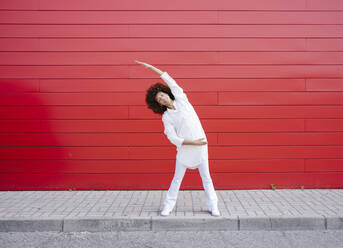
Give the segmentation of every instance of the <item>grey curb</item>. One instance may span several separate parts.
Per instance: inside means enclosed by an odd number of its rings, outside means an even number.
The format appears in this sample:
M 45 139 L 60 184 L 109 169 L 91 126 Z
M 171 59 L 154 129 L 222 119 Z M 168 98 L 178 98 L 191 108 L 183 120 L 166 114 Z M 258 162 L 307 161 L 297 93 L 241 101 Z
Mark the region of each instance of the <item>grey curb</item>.
M 49 231 L 59 231 L 63 230 L 63 219 L 54 219 L 46 218 L 42 219 L 24 218 L 13 218 L 11 219 L 1 219 L 0 222 L 0 232 L 31 232 L 36 231 L 40 232 Z
M 297 217 L 285 217 L 279 216 L 277 217 L 272 217 L 270 218 L 271 222 L 271 226 L 272 230 L 325 230 L 326 228 L 326 224 L 325 217 L 323 216 L 302 216 L 301 218 Z
M 341 216 L 342 217 L 336 216 L 330 216 L 325 218 L 326 222 L 327 223 L 326 228 L 330 230 L 333 229 L 341 229 L 342 231 L 343 227 L 343 217 Z
M 152 217 L 152 231 L 163 231 L 167 230 L 176 231 L 180 230 L 185 231 L 195 231 L 216 230 L 238 230 L 238 218 L 230 217 L 214 217 L 210 218 L 193 216 L 187 217 L 165 217 L 160 216 L 156 217 Z
M 94 218 L 69 218 L 71 219 L 65 218 L 64 221 L 64 227 L 63 232 L 78 232 L 82 231 L 97 232 L 120 231 L 147 231 L 151 230 L 151 217 L 117 217 L 105 218 L 107 217 L 101 218 L 98 217 Z
M 66 232 L 80 232 L 84 231 L 93 232 L 126 231 L 160 231 L 171 230 L 176 231 L 181 230 L 186 231 L 225 230 L 237 231 L 242 230 L 308 230 L 343 229 L 343 217 L 339 216 L 310 216 L 288 217 L 277 216 L 263 217 L 209 217 L 199 217 L 195 216 L 187 217 L 176 217 L 172 216 L 164 217 L 160 216 L 148 217 L 141 217 L 109 217 L 81 218 L 64 218 L 58 219 L 48 218 L 32 219 L 24 218 L 0 219 L 0 232 L 41 232 L 45 231 Z

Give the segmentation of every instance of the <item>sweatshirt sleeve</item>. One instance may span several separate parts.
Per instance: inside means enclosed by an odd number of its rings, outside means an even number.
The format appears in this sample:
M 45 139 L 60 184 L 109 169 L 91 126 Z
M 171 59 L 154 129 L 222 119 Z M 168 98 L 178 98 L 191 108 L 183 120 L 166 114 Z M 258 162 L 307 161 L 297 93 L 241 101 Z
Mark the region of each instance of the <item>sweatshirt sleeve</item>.
M 165 119 L 167 118 L 162 118 L 162 119 L 164 126 L 164 133 L 172 144 L 173 144 L 178 148 L 180 148 L 184 140 L 184 138 L 179 137 L 176 133 L 174 126 L 167 120 Z
M 163 72 L 160 76 L 160 78 L 164 80 L 167 84 L 171 90 L 172 94 L 176 97 L 175 98 L 186 100 L 188 100 L 187 96 L 184 92 L 183 90 L 176 82 L 167 72 Z

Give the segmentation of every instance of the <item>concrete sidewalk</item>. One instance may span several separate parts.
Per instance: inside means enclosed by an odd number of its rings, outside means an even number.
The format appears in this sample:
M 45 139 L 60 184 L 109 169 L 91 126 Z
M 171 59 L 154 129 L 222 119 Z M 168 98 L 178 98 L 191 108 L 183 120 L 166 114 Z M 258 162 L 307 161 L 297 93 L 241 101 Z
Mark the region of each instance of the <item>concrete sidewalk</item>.
M 211 216 L 210 212 L 206 209 L 204 190 L 191 190 L 179 191 L 177 203 L 171 215 L 166 217 L 160 215 L 167 190 L 144 191 L 0 191 L 0 232 L 54 231 L 63 232 L 74 232 L 87 231 L 91 232 L 112 231 L 144 231 L 187 230 L 191 231 L 220 230 L 318 230 L 333 229 L 343 229 L 343 189 L 278 189 L 274 190 L 216 190 L 219 200 L 219 206 L 222 216 L 218 217 Z

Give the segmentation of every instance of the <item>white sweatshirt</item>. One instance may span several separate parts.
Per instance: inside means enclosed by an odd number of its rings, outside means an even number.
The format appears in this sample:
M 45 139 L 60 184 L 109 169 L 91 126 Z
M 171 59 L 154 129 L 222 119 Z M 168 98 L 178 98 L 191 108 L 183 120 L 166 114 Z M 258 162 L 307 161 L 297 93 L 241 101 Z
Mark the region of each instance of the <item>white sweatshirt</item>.
M 176 158 L 177 159 L 188 168 L 193 169 L 198 168 L 201 162 L 208 159 L 208 144 L 202 145 L 182 145 L 184 139 L 191 140 L 202 138 L 207 142 L 207 138 L 203 129 L 200 121 L 194 109 L 183 90 L 167 72 L 163 72 L 160 76 L 168 85 L 175 98 L 173 103 L 176 110 L 170 109 L 169 108 L 162 114 L 162 119 L 164 126 L 164 133 L 172 144 L 176 146 L 177 153 Z

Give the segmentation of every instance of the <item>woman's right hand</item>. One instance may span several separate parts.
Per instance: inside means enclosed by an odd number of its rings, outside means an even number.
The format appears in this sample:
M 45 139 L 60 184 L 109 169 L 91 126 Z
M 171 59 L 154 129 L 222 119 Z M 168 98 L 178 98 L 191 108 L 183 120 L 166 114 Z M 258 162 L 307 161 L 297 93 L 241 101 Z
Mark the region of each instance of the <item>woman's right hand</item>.
M 201 138 L 193 141 L 194 145 L 204 145 L 208 143 L 204 140 L 206 138 Z

